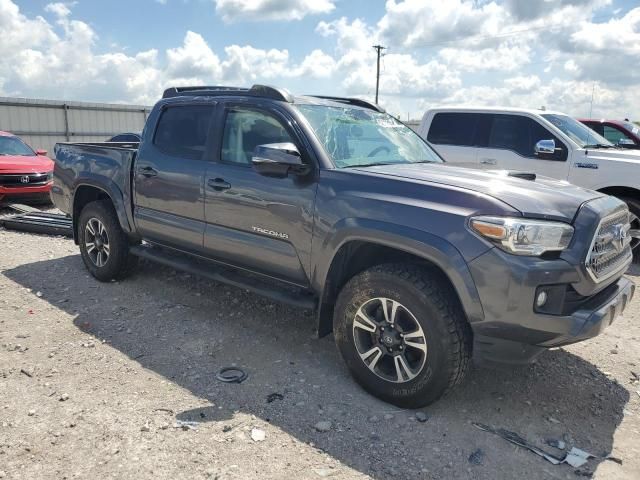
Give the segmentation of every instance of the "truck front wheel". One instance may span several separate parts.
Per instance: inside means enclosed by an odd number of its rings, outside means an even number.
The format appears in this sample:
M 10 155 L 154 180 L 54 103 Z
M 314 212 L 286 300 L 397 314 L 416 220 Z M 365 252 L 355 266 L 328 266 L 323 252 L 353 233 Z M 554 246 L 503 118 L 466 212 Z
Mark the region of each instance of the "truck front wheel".
M 471 332 L 460 305 L 439 273 L 405 264 L 388 264 L 371 268 L 353 277 L 340 292 L 335 309 L 334 324 L 335 339 L 340 352 L 355 379 L 364 389 L 383 400 L 404 408 L 418 408 L 436 401 L 463 379 L 471 354 Z
M 127 237 L 120 225 L 116 214 L 110 202 L 105 200 L 90 202 L 81 211 L 78 223 L 78 239 L 82 258 L 87 269 L 97 279 L 104 282 L 123 278 L 130 274 L 137 263 L 137 258 L 129 254 L 129 242 Z

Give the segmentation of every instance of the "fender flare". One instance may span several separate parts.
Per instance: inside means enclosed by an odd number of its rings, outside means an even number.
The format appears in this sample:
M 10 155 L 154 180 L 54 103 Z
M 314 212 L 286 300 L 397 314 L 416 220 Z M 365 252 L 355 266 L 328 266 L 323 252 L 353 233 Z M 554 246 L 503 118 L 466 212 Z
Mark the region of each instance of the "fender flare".
M 319 265 L 327 267 L 315 270 L 312 282 L 315 290 L 321 294 L 318 311 L 318 334 L 323 335 L 329 333 L 332 326 L 332 315 L 327 315 L 327 306 L 332 314 L 333 306 L 325 297 L 330 271 L 337 254 L 344 245 L 352 241 L 360 241 L 396 249 L 414 255 L 430 262 L 442 270 L 452 284 L 460 300 L 463 309 L 470 323 L 481 321 L 485 318 L 479 295 L 467 263 L 461 253 L 449 242 L 441 237 L 410 227 L 370 219 L 348 218 L 338 222 L 326 236 L 321 248 Z M 328 320 L 331 324 L 327 325 Z
M 76 197 L 79 187 L 92 187 L 105 193 L 113 203 L 121 228 L 128 233 L 133 233 L 126 211 L 123 193 L 114 181 L 108 178 L 102 176 L 86 175 L 78 178 L 74 185 L 72 196 L 71 212 L 75 212 Z M 74 239 L 75 241 L 78 220 L 76 215 L 73 216 Z

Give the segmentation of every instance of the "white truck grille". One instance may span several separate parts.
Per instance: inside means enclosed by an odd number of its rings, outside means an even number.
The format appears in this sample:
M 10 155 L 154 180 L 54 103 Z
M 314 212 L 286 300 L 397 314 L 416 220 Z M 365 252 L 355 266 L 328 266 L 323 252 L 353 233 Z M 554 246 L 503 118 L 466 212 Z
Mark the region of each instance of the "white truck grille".
M 601 220 L 595 235 L 590 249 L 585 262 L 586 268 L 593 280 L 597 282 L 601 282 L 618 272 L 621 266 L 630 258 L 632 254 L 630 245 L 631 241 L 629 234 L 630 227 L 628 210 L 625 208 L 616 211 Z

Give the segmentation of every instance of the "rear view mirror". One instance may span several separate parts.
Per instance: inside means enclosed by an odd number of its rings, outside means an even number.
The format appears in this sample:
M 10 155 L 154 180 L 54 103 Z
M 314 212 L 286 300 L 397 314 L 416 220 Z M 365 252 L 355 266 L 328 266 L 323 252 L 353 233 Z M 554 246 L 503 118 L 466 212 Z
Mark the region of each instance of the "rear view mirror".
M 47 150 L 39 149 L 36 150 L 36 155 L 41 156 L 46 156 L 47 154 Z
M 536 143 L 534 148 L 535 154 L 539 155 L 544 154 L 548 155 L 555 153 L 555 142 L 552 138 L 548 140 L 541 140 Z
M 285 143 L 277 143 L 258 145 L 255 149 L 252 159 L 252 163 L 257 172 L 264 175 L 284 178 L 290 173 L 301 175 L 308 172 L 308 167 L 302 162 L 301 155 L 294 143 L 287 142 Z
M 626 147 L 635 146 L 635 144 L 633 140 L 628 138 L 620 138 L 617 143 L 618 146 L 622 147 Z

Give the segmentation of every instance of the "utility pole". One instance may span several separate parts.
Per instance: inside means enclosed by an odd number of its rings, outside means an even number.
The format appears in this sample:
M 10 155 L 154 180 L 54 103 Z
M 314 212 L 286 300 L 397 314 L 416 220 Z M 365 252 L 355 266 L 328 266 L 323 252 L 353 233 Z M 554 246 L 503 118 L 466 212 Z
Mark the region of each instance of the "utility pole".
M 378 104 L 379 85 L 380 73 L 380 62 L 381 54 L 382 50 L 386 49 L 386 47 L 379 45 L 375 45 L 372 47 L 376 50 L 377 54 L 377 61 L 376 80 L 375 103 Z

